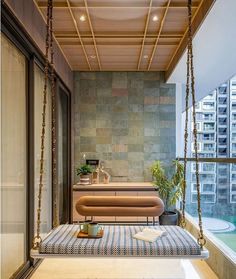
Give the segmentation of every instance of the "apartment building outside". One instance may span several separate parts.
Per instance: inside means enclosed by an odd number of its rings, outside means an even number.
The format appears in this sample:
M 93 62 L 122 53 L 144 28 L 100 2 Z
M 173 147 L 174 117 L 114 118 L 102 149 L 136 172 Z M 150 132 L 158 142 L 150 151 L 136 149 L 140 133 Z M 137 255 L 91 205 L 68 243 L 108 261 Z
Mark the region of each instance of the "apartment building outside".
M 236 76 L 220 86 L 196 104 L 196 113 L 198 136 L 198 153 L 201 158 L 236 158 Z M 218 217 L 222 215 L 222 211 L 227 216 L 234 214 L 236 209 L 236 163 L 228 163 L 202 162 L 199 164 L 201 197 L 203 212 L 204 216 Z M 190 162 L 188 167 L 188 171 L 190 184 L 188 188 L 187 196 L 188 200 L 187 205 L 187 209 L 190 214 L 195 215 L 197 204 L 197 195 L 195 171 L 195 163 Z M 194 157 L 194 142 L 192 130 L 193 129 L 192 114 L 192 108 L 189 112 L 189 149 L 188 157 Z

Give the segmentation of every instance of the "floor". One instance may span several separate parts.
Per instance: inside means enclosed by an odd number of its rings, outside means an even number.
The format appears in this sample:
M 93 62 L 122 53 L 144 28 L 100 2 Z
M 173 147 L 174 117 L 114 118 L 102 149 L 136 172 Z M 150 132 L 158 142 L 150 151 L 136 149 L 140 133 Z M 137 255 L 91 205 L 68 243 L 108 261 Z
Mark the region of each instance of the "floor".
M 80 258 L 82 259 L 74 258 L 62 259 L 45 259 L 36 271 L 31 278 L 34 279 L 99 279 L 173 279 L 216 279 L 218 278 L 206 263 L 206 262 L 199 260 L 190 260 L 162 259 L 156 259 L 152 258 L 144 259 L 131 258 L 133 259 L 101 258 Z

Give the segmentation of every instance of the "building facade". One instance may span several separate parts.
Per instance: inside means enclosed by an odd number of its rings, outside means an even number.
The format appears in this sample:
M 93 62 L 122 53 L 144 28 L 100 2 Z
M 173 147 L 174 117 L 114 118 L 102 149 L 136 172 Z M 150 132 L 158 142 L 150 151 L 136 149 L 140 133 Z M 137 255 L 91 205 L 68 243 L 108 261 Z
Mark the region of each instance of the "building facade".
M 236 76 L 220 86 L 196 104 L 196 115 L 198 135 L 198 153 L 200 158 L 236 158 Z M 219 216 L 223 211 L 226 216 L 235 214 L 236 204 L 236 163 L 230 163 L 201 162 L 199 165 L 201 197 L 204 216 Z M 195 163 L 189 163 L 188 170 L 188 181 L 190 181 L 187 194 L 188 200 L 187 208 L 190 213 L 196 215 L 197 199 L 197 195 L 195 169 Z M 194 157 L 194 146 L 192 112 L 192 107 L 189 111 L 189 149 L 188 157 Z

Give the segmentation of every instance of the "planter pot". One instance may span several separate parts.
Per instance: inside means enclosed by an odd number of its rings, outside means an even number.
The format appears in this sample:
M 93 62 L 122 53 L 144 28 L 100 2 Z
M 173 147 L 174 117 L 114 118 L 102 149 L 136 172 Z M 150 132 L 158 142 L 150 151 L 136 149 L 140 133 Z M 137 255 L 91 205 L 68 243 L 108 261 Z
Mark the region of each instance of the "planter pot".
M 176 212 L 172 211 L 166 211 L 160 216 L 159 217 L 159 221 L 160 225 L 177 225 L 178 223 L 178 214 Z
M 80 184 L 83 185 L 90 185 L 91 184 L 90 181 L 90 175 L 80 175 Z

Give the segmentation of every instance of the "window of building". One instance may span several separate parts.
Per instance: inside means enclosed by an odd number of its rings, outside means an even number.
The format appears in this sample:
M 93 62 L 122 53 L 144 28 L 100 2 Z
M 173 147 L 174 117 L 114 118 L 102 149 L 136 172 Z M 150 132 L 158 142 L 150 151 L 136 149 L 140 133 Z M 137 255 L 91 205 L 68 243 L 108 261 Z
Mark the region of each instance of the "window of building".
M 218 110 L 218 114 L 221 115 L 225 115 L 227 112 L 227 108 L 225 107 L 219 107 Z
M 214 151 L 215 149 L 215 145 L 212 143 L 204 143 L 203 148 L 204 151 Z
M 236 182 L 236 174 L 232 173 L 231 177 L 231 181 L 234 182 Z
M 236 110 L 236 103 L 232 103 L 232 110 Z
M 215 123 L 204 123 L 203 126 L 204 130 L 207 131 L 211 131 L 215 129 Z
M 203 115 L 203 119 L 207 121 L 210 120 L 214 120 L 214 114 L 212 113 L 204 113 Z
M 218 104 L 221 105 L 226 105 L 227 103 L 227 97 L 219 97 L 218 100 Z
M 231 184 L 231 190 L 232 192 L 236 192 L 236 184 Z
M 229 202 L 233 203 L 236 203 L 236 194 L 232 194 L 231 197 L 231 201 Z
M 209 183 L 204 183 L 202 186 L 202 191 L 203 193 L 208 192 L 215 192 L 215 184 Z
M 202 170 L 205 171 L 215 171 L 215 164 L 213 163 L 202 163 Z
M 227 138 L 218 138 L 218 141 L 219 145 L 226 145 L 227 143 Z
M 207 141 L 211 141 L 215 139 L 214 133 L 205 133 L 203 134 L 202 135 L 202 140 Z
M 222 117 L 218 118 L 218 124 L 221 125 L 226 125 L 227 123 L 227 118 L 225 117 Z
M 233 143 L 232 146 L 232 151 L 236 151 L 236 143 Z
M 236 123 L 232 123 L 232 131 L 236 131 Z
M 222 155 L 220 156 L 225 155 L 227 154 L 227 148 L 225 147 L 219 147 L 218 150 L 219 155 Z
M 236 164 L 235 163 L 231 165 L 231 169 L 232 171 L 236 171 Z
M 227 84 L 224 85 L 219 87 L 219 93 L 222 94 L 227 94 Z
M 219 136 L 223 135 L 227 135 L 227 128 L 219 128 L 218 131 L 218 135 L 221 135 Z
M 213 102 L 203 102 L 203 109 L 208 110 L 213 110 L 215 106 L 215 103 Z
M 216 198 L 215 194 L 202 194 L 201 198 L 203 203 L 215 203 Z

